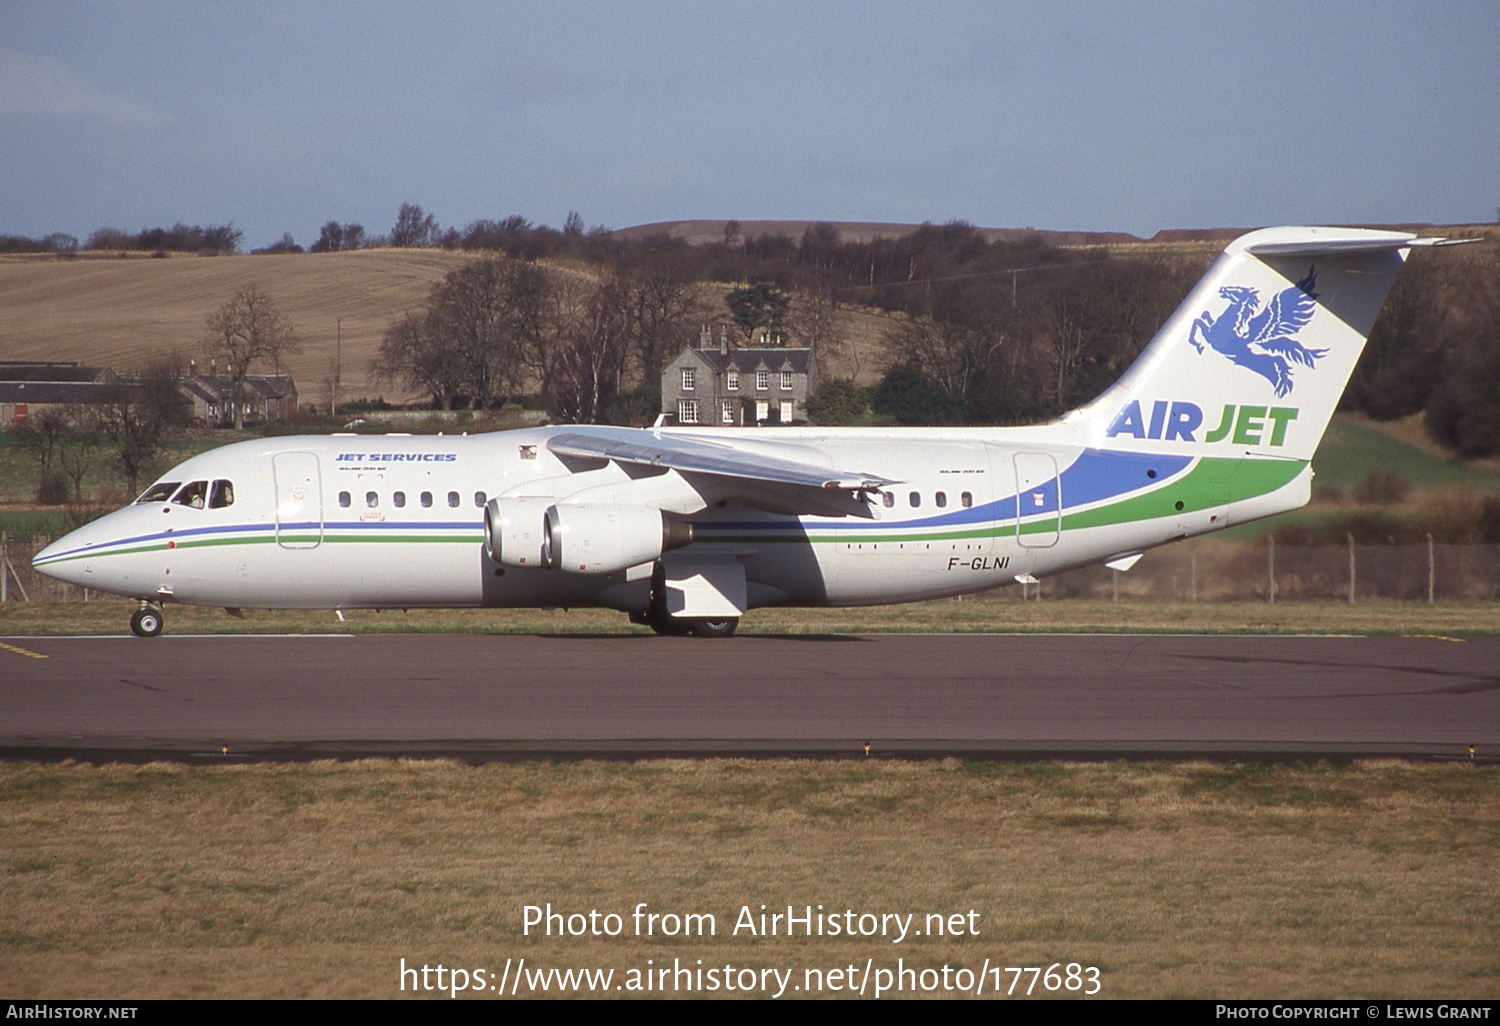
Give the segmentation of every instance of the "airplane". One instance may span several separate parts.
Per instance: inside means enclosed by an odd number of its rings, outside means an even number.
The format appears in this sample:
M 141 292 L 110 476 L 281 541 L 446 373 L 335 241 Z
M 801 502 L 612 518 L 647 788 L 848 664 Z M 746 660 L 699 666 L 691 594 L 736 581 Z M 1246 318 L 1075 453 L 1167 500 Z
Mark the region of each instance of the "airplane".
M 1001 428 L 745 428 L 549 426 L 467 436 L 325 435 L 245 440 L 189 458 L 154 483 L 134 502 L 42 548 L 32 566 L 54 578 L 139 600 L 130 627 L 140 637 L 158 636 L 169 603 L 264 608 L 612 607 L 661 634 L 730 637 L 745 611 L 759 607 L 876 605 L 957 596 L 1096 564 L 1126 571 L 1147 549 L 1302 507 L 1311 498 L 1312 459 L 1382 305 L 1411 248 L 1470 241 L 1366 229 L 1283 227 L 1257 230 L 1232 241 L 1124 375 L 1097 398 L 1049 424 Z

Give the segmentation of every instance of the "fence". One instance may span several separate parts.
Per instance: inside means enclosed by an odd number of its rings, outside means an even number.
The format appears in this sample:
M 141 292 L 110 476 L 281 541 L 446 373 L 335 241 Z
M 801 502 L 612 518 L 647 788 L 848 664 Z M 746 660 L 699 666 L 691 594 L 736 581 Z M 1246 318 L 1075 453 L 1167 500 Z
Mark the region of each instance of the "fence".
M 1381 600 L 1478 602 L 1500 600 L 1500 544 L 1283 545 L 1266 541 L 1235 543 L 1204 540 L 1149 550 L 1130 571 L 1122 573 L 1097 565 L 1051 577 L 1029 588 L 1029 596 L 1055 600 L 1073 598 L 1188 601 L 1354 601 Z
M 1468 544 L 1307 546 L 1201 540 L 1151 550 L 1127 573 L 1094 566 L 1049 577 L 1025 590 L 1017 586 L 991 593 L 994 598 L 1093 599 L 1192 601 L 1358 601 L 1374 600 L 1492 602 L 1500 598 L 1500 544 Z M 31 569 L 30 558 L 46 544 L 46 540 L 26 540 L 0 535 L 0 601 L 79 601 L 102 596 L 46 577 Z

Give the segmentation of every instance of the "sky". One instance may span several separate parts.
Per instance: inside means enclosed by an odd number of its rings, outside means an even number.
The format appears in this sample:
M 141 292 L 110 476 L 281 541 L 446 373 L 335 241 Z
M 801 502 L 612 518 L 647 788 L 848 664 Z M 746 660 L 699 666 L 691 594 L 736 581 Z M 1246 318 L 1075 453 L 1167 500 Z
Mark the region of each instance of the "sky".
M 24 235 L 234 222 L 250 249 L 291 234 L 305 246 L 327 220 L 362 223 L 372 235 L 390 231 L 401 203 L 418 203 L 444 227 L 516 214 L 559 227 L 570 210 L 609 228 L 685 218 L 917 222 L 962 219 L 981 226 L 1153 233 L 1160 229 L 1307 223 L 1475 222 L 1500 218 L 1500 4 L 1491 0 L 1136 3 L 876 2 L 421 2 L 95 2 L 0 0 L 0 234 Z

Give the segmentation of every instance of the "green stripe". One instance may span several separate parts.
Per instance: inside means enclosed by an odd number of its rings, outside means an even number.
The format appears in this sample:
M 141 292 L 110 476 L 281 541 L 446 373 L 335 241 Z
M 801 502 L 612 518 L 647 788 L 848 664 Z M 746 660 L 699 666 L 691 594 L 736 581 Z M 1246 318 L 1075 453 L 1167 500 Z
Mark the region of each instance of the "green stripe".
M 1293 481 L 1308 466 L 1306 461 L 1278 460 L 1256 460 L 1205 456 L 1185 477 L 1152 492 L 1103 506 L 1063 516 L 1063 530 L 1115 525 L 1200 511 L 1269 494 Z M 1023 524 L 1022 534 L 1053 530 L 1053 521 Z

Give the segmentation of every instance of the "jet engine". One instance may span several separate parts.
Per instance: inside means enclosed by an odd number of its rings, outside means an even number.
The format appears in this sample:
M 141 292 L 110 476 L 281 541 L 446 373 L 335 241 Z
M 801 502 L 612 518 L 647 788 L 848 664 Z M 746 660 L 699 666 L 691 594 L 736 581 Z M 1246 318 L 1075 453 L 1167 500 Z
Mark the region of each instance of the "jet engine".
M 524 497 L 501 497 L 490 500 L 486 508 L 484 523 L 484 541 L 486 555 L 494 562 L 509 567 L 540 567 L 548 565 L 543 554 L 546 537 L 546 510 L 555 500 L 548 498 Z
M 571 573 L 606 574 L 653 561 L 667 551 L 691 544 L 694 538 L 691 524 L 668 516 L 657 508 L 612 504 L 556 504 L 546 510 L 543 550 L 548 565 Z

